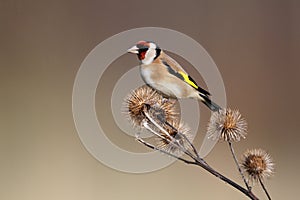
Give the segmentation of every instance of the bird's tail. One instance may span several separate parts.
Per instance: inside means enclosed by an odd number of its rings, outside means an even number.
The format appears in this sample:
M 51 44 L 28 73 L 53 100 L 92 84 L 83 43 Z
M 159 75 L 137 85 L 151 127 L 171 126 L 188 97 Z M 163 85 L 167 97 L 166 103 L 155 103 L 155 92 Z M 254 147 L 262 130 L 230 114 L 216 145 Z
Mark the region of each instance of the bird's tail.
M 201 93 L 199 94 L 202 98 L 202 102 L 212 111 L 215 112 L 221 110 L 222 108 L 218 105 L 212 101 L 211 100 L 208 96 L 204 95 L 201 94 Z

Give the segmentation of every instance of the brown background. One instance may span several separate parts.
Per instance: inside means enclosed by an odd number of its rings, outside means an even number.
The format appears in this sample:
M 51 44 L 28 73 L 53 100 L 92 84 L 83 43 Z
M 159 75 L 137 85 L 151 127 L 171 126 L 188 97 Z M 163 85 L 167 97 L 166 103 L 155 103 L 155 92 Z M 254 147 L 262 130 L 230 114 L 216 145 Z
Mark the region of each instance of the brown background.
M 77 199 L 186 199 L 246 199 L 246 197 L 200 169 L 178 162 L 162 170 L 152 173 L 138 175 L 122 173 L 104 166 L 90 155 L 81 144 L 73 123 L 71 98 L 74 79 L 82 61 L 95 46 L 107 38 L 122 31 L 138 27 L 152 26 L 169 28 L 185 33 L 203 45 L 218 66 L 224 80 L 229 105 L 240 110 L 247 119 L 250 131 L 246 140 L 235 145 L 238 155 L 248 148 L 262 147 L 270 152 L 276 163 L 276 174 L 266 185 L 274 199 L 297 199 L 297 187 L 299 183 L 299 110 L 299 82 L 300 10 L 298 1 L 181 1 L 177 0 L 168 2 L 158 1 L 18 1 L 1 1 L 0 6 L 0 133 L 0 199 L 6 200 Z M 240 181 L 225 143 L 220 143 L 208 158 L 209 163 L 235 180 Z M 108 136 L 122 147 L 130 143 L 131 149 L 142 149 L 133 139 L 117 131 L 111 117 L 107 117 L 107 125 L 114 134 Z M 132 56 L 124 55 L 121 69 L 115 64 L 107 74 L 107 78 L 118 77 L 127 70 L 126 66 L 133 66 L 137 61 Z M 104 86 L 104 91 L 97 93 L 97 109 L 99 117 L 109 99 L 113 82 Z M 204 131 L 208 112 L 201 104 L 204 115 L 201 130 Z M 255 192 L 264 199 L 260 189 L 256 188 Z M 200 75 L 195 75 L 195 80 L 202 81 Z

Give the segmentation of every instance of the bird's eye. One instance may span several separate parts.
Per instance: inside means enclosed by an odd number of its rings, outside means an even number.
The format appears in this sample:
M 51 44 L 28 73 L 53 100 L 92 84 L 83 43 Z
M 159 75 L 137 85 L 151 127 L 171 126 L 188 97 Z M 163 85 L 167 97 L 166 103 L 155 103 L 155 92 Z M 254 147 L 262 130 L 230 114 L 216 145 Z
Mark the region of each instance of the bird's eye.
M 148 48 L 140 48 L 139 50 L 140 54 L 141 52 L 145 52 L 148 51 Z

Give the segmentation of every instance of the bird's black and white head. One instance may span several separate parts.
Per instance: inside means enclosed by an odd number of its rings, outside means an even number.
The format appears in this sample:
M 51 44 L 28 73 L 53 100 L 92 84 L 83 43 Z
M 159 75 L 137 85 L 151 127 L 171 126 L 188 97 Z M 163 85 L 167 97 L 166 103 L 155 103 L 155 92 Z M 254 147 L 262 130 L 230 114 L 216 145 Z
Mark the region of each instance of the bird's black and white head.
M 127 52 L 137 54 L 138 58 L 142 63 L 143 64 L 147 65 L 152 63 L 160 54 L 161 53 L 161 49 L 153 42 L 147 41 L 139 41 L 136 45 L 131 48 L 127 50 Z

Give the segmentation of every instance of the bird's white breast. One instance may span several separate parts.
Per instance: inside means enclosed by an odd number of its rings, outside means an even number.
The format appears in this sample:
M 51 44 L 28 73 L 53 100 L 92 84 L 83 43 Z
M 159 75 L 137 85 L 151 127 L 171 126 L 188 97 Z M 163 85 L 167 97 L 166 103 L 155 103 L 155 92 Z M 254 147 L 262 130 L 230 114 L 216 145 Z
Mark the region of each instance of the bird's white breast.
M 154 81 L 152 79 L 151 75 L 152 77 L 152 72 L 149 68 L 141 66 L 140 67 L 140 71 L 142 78 L 143 79 L 145 83 L 149 84 Z
M 149 85 L 155 89 L 163 93 L 168 96 L 180 98 L 182 98 L 182 91 L 175 82 L 170 82 L 169 76 L 159 76 L 156 74 L 152 74 L 155 73 L 149 66 L 141 66 L 140 69 L 141 76 L 145 83 Z M 172 77 L 170 78 L 174 78 L 176 77 Z M 156 73 L 158 73 L 157 70 Z

